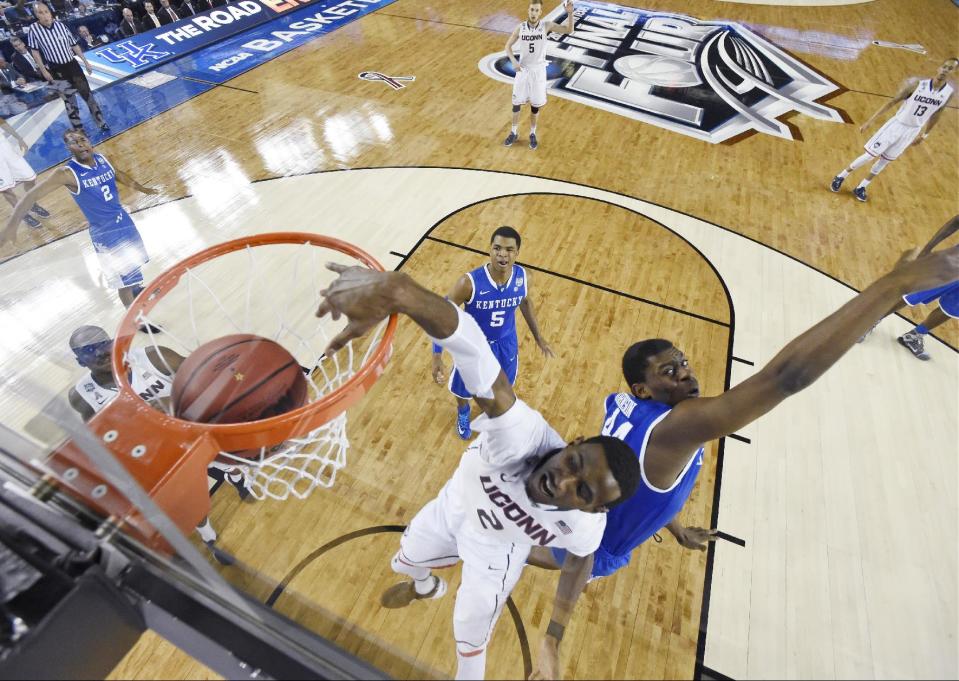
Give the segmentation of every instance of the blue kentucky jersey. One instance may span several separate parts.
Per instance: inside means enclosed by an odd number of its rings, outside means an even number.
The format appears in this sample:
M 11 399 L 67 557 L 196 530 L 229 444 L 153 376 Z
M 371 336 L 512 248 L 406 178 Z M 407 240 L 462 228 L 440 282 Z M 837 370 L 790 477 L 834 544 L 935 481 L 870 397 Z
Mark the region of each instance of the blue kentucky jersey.
M 74 199 L 89 223 L 92 232 L 100 228 L 107 229 L 114 225 L 129 221 L 129 217 L 121 206 L 115 179 L 116 173 L 111 164 L 101 154 L 93 154 L 93 167 L 86 166 L 72 158 L 65 164 L 75 175 L 79 191 L 74 195 Z
M 698 449 L 672 486 L 666 490 L 655 489 L 647 482 L 643 468 L 645 449 L 652 429 L 668 414 L 672 407 L 664 403 L 650 400 L 642 400 L 624 392 L 608 396 L 605 403 L 606 417 L 602 432 L 625 441 L 640 458 L 641 476 L 636 493 L 628 500 L 611 509 L 607 514 L 607 522 L 600 548 L 607 553 L 628 559 L 629 553 L 666 525 L 679 511 L 689 497 L 702 464 L 703 448 Z
M 473 287 L 473 294 L 464 309 L 476 320 L 488 340 L 493 341 L 516 337 L 515 310 L 525 298 L 527 290 L 526 274 L 524 268 L 514 264 L 510 278 L 503 287 L 496 284 L 485 265 L 468 273 Z

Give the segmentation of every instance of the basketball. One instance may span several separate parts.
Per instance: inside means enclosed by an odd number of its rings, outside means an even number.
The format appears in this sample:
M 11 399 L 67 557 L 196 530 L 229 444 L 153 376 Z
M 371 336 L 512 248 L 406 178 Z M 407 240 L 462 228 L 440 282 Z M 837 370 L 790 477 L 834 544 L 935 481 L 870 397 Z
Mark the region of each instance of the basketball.
M 264 337 L 248 334 L 237 334 L 218 338 L 200 346 L 184 360 L 175 375 L 172 387 L 172 405 L 176 417 L 195 422 L 227 424 L 258 420 L 278 415 L 302 406 L 307 398 L 307 383 L 297 360 L 281 345 Z

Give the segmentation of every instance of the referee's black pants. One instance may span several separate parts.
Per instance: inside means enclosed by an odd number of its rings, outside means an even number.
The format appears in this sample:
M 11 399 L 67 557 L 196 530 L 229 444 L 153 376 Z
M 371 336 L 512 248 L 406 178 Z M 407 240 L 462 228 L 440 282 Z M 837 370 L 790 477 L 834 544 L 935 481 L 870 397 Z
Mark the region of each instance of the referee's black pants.
M 48 69 L 54 81 L 62 81 L 66 84 L 60 91 L 60 95 L 64 102 L 67 114 L 72 126 L 76 129 L 82 129 L 79 111 L 76 97 L 77 93 L 85 100 L 97 126 L 101 127 L 105 126 L 105 119 L 80 65 L 72 58 L 67 64 L 49 64 Z

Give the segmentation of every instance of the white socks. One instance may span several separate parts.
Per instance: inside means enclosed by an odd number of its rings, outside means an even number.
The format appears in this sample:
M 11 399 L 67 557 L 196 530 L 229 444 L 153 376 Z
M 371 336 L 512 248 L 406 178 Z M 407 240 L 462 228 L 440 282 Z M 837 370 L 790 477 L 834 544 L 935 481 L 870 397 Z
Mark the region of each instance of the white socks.
M 196 529 L 201 538 L 205 542 L 213 542 L 217 540 L 217 535 L 210 522 L 207 516 Z

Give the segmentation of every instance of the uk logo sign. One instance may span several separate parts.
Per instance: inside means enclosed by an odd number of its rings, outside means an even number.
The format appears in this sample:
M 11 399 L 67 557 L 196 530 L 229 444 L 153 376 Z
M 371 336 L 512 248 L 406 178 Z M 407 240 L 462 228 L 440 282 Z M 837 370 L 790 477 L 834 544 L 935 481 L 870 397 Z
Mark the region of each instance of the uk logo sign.
M 170 52 L 155 50 L 153 42 L 142 45 L 138 45 L 131 41 L 124 41 L 95 52 L 110 62 L 119 64 L 124 63 L 136 68 L 146 66 L 154 62 L 162 60 L 171 55 Z
M 689 16 L 593 2 L 576 2 L 573 34 L 549 34 L 547 45 L 547 82 L 551 94 L 716 144 L 746 132 L 754 131 L 793 140 L 791 129 L 778 118 L 793 111 L 825 121 L 843 122 L 840 112 L 816 101 L 839 90 L 839 86 L 739 23 L 699 20 Z M 505 51 L 484 56 L 478 66 L 487 76 L 511 84 L 515 74 Z M 546 21 L 565 23 L 566 14 L 561 5 L 542 18 Z

